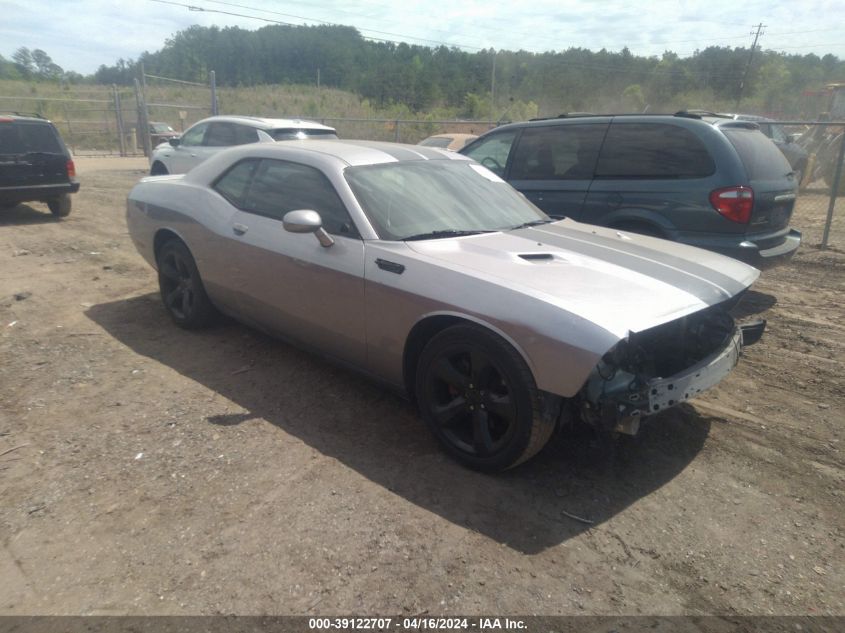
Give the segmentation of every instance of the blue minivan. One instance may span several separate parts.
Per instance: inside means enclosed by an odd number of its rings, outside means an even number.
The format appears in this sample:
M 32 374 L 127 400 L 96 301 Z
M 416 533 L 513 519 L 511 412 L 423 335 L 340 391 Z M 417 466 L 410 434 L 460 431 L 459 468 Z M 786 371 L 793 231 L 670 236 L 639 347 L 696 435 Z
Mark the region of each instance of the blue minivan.
M 645 115 L 565 116 L 504 125 L 492 130 L 460 150 L 503 178 L 549 215 L 660 237 L 712 250 L 763 268 L 788 260 L 800 246 L 801 234 L 789 227 L 799 183 L 787 160 L 756 123 L 715 117 L 707 120 L 700 115 L 685 112 L 672 115 Z

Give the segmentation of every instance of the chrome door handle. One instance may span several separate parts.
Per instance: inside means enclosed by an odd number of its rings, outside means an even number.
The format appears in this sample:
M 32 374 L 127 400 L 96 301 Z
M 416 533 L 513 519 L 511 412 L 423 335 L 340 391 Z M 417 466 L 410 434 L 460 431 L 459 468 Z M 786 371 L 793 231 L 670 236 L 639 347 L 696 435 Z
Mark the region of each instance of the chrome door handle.
M 245 225 L 236 223 L 232 225 L 232 229 L 235 235 L 244 235 L 248 231 L 248 227 Z

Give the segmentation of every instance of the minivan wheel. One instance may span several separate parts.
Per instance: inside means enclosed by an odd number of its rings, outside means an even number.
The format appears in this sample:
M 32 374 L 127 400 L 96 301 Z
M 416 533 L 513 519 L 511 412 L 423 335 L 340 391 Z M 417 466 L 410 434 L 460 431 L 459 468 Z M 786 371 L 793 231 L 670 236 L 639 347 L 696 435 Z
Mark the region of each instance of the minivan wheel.
M 71 199 L 69 194 L 64 194 L 59 197 L 54 199 L 47 200 L 48 207 L 52 214 L 57 217 L 65 217 L 69 215 L 71 211 Z
M 419 359 L 415 388 L 417 401 L 424 421 L 447 452 L 465 465 L 484 471 L 500 471 L 516 466 L 536 454 L 548 441 L 554 431 L 555 421 L 553 416 L 545 415 L 542 394 L 537 388 L 529 368 L 516 350 L 500 337 L 489 331 L 473 325 L 458 325 L 446 329 L 434 336 L 424 349 Z
M 159 283 L 161 296 L 166 309 L 175 323 L 180 327 L 187 329 L 197 329 L 210 325 L 217 316 L 217 312 L 207 295 L 194 260 L 187 246 L 179 240 L 171 240 L 161 247 L 157 257 Z

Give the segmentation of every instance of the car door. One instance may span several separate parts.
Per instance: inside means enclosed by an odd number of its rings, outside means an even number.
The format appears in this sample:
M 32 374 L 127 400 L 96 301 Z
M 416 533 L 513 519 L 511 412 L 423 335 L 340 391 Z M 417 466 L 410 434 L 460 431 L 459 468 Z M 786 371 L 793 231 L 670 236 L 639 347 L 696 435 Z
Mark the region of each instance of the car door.
M 525 128 L 513 152 L 507 177 L 508 182 L 549 215 L 555 218 L 569 217 L 577 220 L 582 217 L 584 203 L 591 184 L 600 147 L 607 129 L 607 123 L 542 125 Z
M 330 182 L 321 171 L 311 166 L 289 161 L 262 159 L 256 168 L 242 205 L 232 216 L 230 250 L 238 292 L 238 311 L 248 320 L 270 331 L 296 340 L 347 362 L 362 366 L 366 363 L 364 308 L 364 245 L 346 209 Z M 287 211 L 310 208 L 321 214 L 324 229 L 333 236 L 334 245 L 323 248 L 314 235 L 290 233 L 284 229 L 282 220 Z
M 190 128 L 180 137 L 179 144 L 171 150 L 166 150 L 167 167 L 170 174 L 175 174 L 185 173 L 204 159 L 207 151 L 203 144 L 205 135 L 210 125 L 207 121 L 195 125 Z
M 672 237 L 676 231 L 706 231 L 712 226 L 713 210 L 709 200 L 710 192 L 719 184 L 715 179 L 716 165 L 708 148 L 698 136 L 680 123 L 646 122 L 619 117 L 611 124 L 602 146 L 594 177 L 580 220 L 592 224 L 621 227 L 635 226 L 637 231 Z

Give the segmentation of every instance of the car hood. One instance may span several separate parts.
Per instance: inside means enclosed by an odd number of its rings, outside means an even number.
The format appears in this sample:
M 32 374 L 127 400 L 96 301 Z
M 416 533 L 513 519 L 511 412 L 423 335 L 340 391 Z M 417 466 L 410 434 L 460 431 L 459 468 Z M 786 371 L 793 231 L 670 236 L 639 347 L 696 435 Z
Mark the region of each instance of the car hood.
M 536 227 L 458 238 L 408 242 L 408 247 L 418 254 L 499 285 L 532 295 L 590 321 L 620 338 L 667 322 L 727 300 L 748 288 L 759 275 L 759 271 L 739 261 L 708 251 L 660 239 L 565 220 Z

